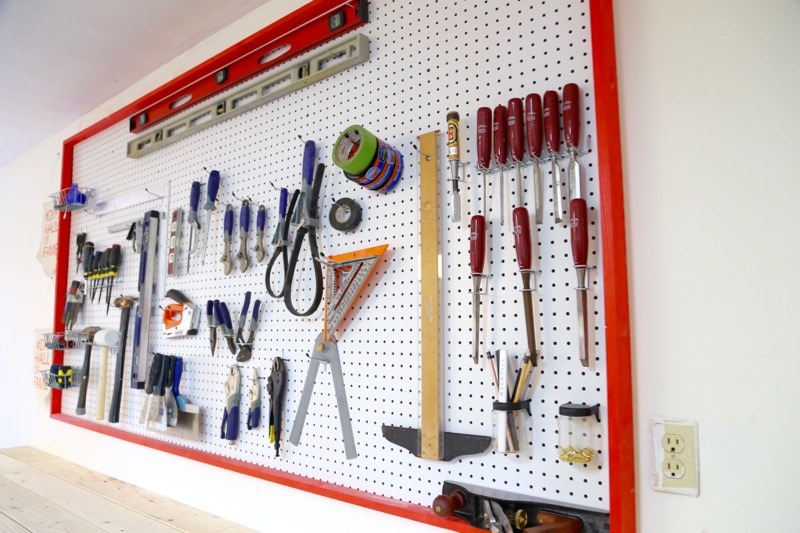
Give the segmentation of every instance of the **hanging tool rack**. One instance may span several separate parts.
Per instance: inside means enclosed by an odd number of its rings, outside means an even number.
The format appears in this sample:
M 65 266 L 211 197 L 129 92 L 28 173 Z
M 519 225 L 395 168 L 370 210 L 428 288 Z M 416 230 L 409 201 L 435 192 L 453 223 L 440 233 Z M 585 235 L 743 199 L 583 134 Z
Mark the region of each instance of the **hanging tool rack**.
M 74 415 L 75 389 L 53 391 L 51 414 L 61 421 L 183 456 L 450 529 L 462 528 L 461 522 L 436 516 L 429 507 L 446 482 L 463 482 L 583 507 L 608 516 L 612 530 L 635 531 L 630 366 L 626 263 L 611 1 L 563 2 L 489 1 L 449 6 L 381 0 L 351 2 L 316 0 L 64 142 L 61 188 L 68 189 L 74 181 L 101 191 L 106 198 L 121 198 L 145 188 L 166 186 L 167 194 L 133 204 L 106 205 L 101 214 L 77 210 L 60 220 L 54 331 L 63 331 L 61 316 L 67 287 L 75 275 L 74 228 L 85 229 L 99 250 L 118 242 L 126 246 L 114 295 L 136 293 L 140 256 L 127 247 L 124 233 L 109 233 L 155 209 L 161 214 L 150 343 L 144 350 L 185 357 L 181 394 L 203 410 L 194 441 L 138 423 L 147 392 L 129 386 L 131 351 L 127 354 L 123 410 L 115 424 Z M 520 425 L 520 449 L 512 454 L 489 451 L 432 464 L 383 439 L 382 426 L 420 427 L 420 321 L 426 310 L 419 300 L 420 157 L 437 159 L 440 215 L 442 421 L 448 432 L 492 437 L 495 391 L 484 352 L 506 349 L 515 368 L 523 363 L 527 340 L 512 226 L 499 224 L 499 166 L 487 169 L 487 190 L 477 167 L 477 110 L 550 90 L 559 92 L 568 82 L 579 85 L 582 117 L 580 145 L 587 213 L 589 353 L 587 367 L 579 361 L 575 282 L 569 227 L 555 222 L 546 204 L 544 224 L 531 226 L 538 364 L 528 390 L 531 412 Z M 289 315 L 282 299 L 268 296 L 263 279 L 272 248 L 267 242 L 267 261 L 223 273 L 223 215 L 226 205 L 266 205 L 266 234 L 272 234 L 278 221 L 279 188 L 299 189 L 304 147 L 299 138 L 316 141 L 317 160 L 326 166 L 317 215 L 320 252 L 326 256 L 389 243 L 355 303 L 338 346 L 358 453 L 352 460 L 345 457 L 331 379 L 319 379 L 299 444 L 287 442 L 301 396 L 308 356 L 322 325 L 322 309 L 305 318 Z M 321 17 L 334 28 L 331 45 L 360 33 L 368 43 L 368 60 L 133 159 L 125 148 L 136 137 L 194 112 L 198 99 L 180 104 L 177 114 L 160 115 L 158 104 L 179 101 L 188 87 L 221 72 L 236 59 L 269 47 L 267 33 Z M 167 338 L 161 331 L 160 303 L 169 289 L 178 289 L 196 304 L 218 300 L 228 305 L 234 327 L 245 291 L 264 301 L 251 360 L 239 364 L 242 376 L 266 375 L 276 357 L 284 360 L 287 372 L 280 454 L 276 457 L 266 428 L 245 429 L 247 401 L 242 398 L 239 436 L 233 445 L 219 436 L 227 396 L 223 385 L 236 356 L 229 354 L 221 328 L 215 354 L 211 355 L 206 314 L 194 336 Z M 403 176 L 388 194 L 377 194 L 352 182 L 332 162 L 335 139 L 351 124 L 361 124 L 404 156 Z M 168 225 L 174 209 L 188 209 L 192 182 L 202 182 L 199 221 L 210 228 L 204 263 L 193 255 L 191 271 L 167 278 Z M 558 458 L 558 407 L 569 402 L 601 405 L 598 457 L 590 464 L 566 464 Z M 480 211 L 488 193 L 485 295 L 481 296 L 481 364 L 472 362 L 472 279 L 469 266 L 470 216 Z M 462 221 L 450 219 L 451 186 L 444 133 L 434 134 L 434 146 L 420 153 L 419 135 L 447 128 L 446 115 L 453 109 L 460 113 Z M 322 215 L 345 196 L 362 206 L 361 224 L 346 233 L 333 230 Z M 79 319 L 80 326 L 118 327 L 119 311 L 89 304 Z M 203 95 L 204 103 L 236 93 L 240 82 L 255 83 L 271 74 L 270 67 Z M 220 183 L 215 212 L 202 209 L 211 170 L 219 171 Z M 520 161 L 525 201 L 533 207 L 532 167 L 535 161 Z M 53 354 L 57 364 L 80 364 L 80 350 L 67 349 Z M 507 209 L 517 180 L 512 165 L 504 173 Z M 291 59 L 300 62 L 328 44 L 320 40 Z M 561 144 L 558 160 L 566 176 L 567 146 Z M 95 408 L 91 381 L 86 412 Z M 310 298 L 311 288 L 300 283 L 301 298 Z M 240 240 L 234 224 L 234 253 Z M 547 184 L 549 165 L 541 164 Z M 553 202 L 548 187 L 544 203 Z

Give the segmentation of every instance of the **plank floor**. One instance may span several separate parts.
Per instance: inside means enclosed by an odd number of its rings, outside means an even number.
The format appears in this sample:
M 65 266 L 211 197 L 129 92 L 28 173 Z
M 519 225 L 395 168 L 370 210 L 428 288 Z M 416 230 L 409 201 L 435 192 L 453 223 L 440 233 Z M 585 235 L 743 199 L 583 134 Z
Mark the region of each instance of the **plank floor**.
M 45 532 L 135 532 L 172 533 L 176 531 L 242 533 L 253 531 L 239 525 L 77 465 L 37 449 L 29 447 L 0 449 L 0 533 Z

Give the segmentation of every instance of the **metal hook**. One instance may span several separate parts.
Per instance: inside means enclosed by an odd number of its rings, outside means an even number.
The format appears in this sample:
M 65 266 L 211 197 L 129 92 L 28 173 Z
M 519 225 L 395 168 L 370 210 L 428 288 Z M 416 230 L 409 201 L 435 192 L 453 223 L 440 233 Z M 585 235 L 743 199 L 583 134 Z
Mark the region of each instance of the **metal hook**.
M 417 146 L 415 144 L 411 143 L 411 146 L 418 152 L 426 158 L 426 161 L 430 161 L 431 159 L 431 155 L 426 153 L 421 152 Z

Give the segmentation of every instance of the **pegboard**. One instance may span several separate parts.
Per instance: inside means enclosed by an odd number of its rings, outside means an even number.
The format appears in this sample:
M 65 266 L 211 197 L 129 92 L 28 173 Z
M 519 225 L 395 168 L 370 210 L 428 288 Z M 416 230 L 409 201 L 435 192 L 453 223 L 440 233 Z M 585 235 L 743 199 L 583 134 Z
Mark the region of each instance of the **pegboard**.
M 114 428 L 137 439 L 145 438 L 411 504 L 428 506 L 446 480 L 455 480 L 609 512 L 608 379 L 602 229 L 596 123 L 596 105 L 588 2 L 489 0 L 453 3 L 374 0 L 369 3 L 369 23 L 359 29 L 370 41 L 370 60 L 137 159 L 126 158 L 126 144 L 133 138 L 124 119 L 76 143 L 72 157 L 72 181 L 96 191 L 95 206 L 72 213 L 67 272 L 75 279 L 75 234 L 84 230 L 98 251 L 117 243 L 123 245 L 123 264 L 112 293 L 136 295 L 139 260 L 122 233 L 108 229 L 126 227 L 152 209 L 162 212 L 157 274 L 149 350 L 185 358 L 181 393 L 202 409 L 200 441 L 181 439 L 148 430 L 138 422 L 146 393 L 127 387 L 131 352 L 128 345 L 121 421 Z M 582 107 L 581 163 L 589 213 L 589 310 L 591 351 L 588 369 L 579 363 L 574 274 L 569 227 L 554 222 L 550 164 L 543 164 L 545 189 L 544 224 L 531 226 L 536 285 L 534 295 L 539 362 L 526 396 L 531 398 L 531 416 L 522 415 L 520 452 L 509 455 L 490 451 L 445 462 L 423 461 L 381 437 L 382 424 L 420 428 L 419 157 L 437 158 L 441 223 L 442 430 L 491 437 L 494 388 L 484 357 L 478 365 L 472 362 L 472 281 L 469 263 L 469 216 L 481 212 L 484 193 L 489 195 L 486 293 L 481 302 L 481 352 L 508 349 L 511 368 L 519 368 L 527 344 L 510 209 L 518 204 L 515 169 L 505 170 L 505 226 L 500 222 L 500 172 L 493 168 L 485 191 L 475 156 L 477 108 L 507 104 L 509 98 L 561 89 L 570 81 L 579 84 Z M 319 249 L 326 255 L 389 244 L 336 336 L 358 456 L 346 460 L 330 371 L 320 368 L 299 446 L 287 442 L 303 387 L 315 338 L 322 330 L 322 308 L 307 318 L 295 317 L 265 292 L 264 277 L 275 228 L 280 187 L 300 188 L 303 140 L 316 141 L 319 161 L 327 165 L 320 200 Z M 242 364 L 240 439 L 233 445 L 219 437 L 225 399 L 223 385 L 234 359 L 220 338 L 215 355 L 210 354 L 205 302 L 215 298 L 227 303 L 235 326 L 246 290 L 263 303 L 251 361 Z M 340 132 L 352 123 L 362 125 L 404 154 L 403 178 L 390 194 L 375 194 L 350 182 L 332 162 L 331 151 Z M 185 247 L 177 277 L 165 275 L 169 215 L 179 207 L 187 214 L 191 181 L 206 182 L 211 168 L 222 173 L 217 209 L 211 213 L 205 262 L 185 273 Z M 558 460 L 558 406 L 570 402 L 601 405 L 598 455 L 590 465 L 567 464 Z M 226 204 L 234 205 L 237 220 L 242 198 L 252 201 L 249 271 L 223 275 L 222 217 Z M 453 223 L 448 215 L 451 198 L 444 135 L 448 110 L 461 112 L 462 160 L 468 162 L 462 190 L 462 223 Z M 197 337 L 166 338 L 162 331 L 160 306 L 168 288 L 183 291 L 203 316 Z M 275 356 L 286 360 L 288 379 L 279 456 L 268 439 L 266 379 Z M 343 233 L 331 228 L 326 219 L 335 200 L 350 197 L 363 207 L 363 221 L 354 231 Z M 261 428 L 246 430 L 247 388 L 253 368 L 259 371 L 264 408 Z M 90 325 L 118 329 L 119 311 L 103 302 L 85 305 L 75 330 Z M 254 261 L 255 213 L 262 203 L 267 209 L 267 260 Z M 294 283 L 302 307 L 312 295 L 308 252 Z M 85 418 L 93 423 L 100 357 L 94 350 Z M 417 136 L 438 129 L 436 154 L 419 154 Z M 532 161 L 522 167 L 524 202 L 533 210 Z M 74 418 L 77 388 L 62 393 L 60 411 L 64 417 Z M 137 204 L 100 214 L 97 203 L 136 196 Z M 66 350 L 64 363 L 81 366 L 83 350 Z M 238 223 L 233 235 L 233 254 L 239 250 Z M 202 235 L 209 220 L 201 208 Z M 189 228 L 183 223 L 184 247 Z

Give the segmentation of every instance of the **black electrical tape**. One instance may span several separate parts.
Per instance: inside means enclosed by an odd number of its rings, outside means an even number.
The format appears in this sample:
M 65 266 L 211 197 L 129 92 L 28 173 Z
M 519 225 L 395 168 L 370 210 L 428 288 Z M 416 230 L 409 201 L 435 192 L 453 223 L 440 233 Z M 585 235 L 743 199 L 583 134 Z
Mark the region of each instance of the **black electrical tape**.
M 329 221 L 331 226 L 338 231 L 346 232 L 355 228 L 361 221 L 362 211 L 360 205 L 350 198 L 343 198 L 336 201 L 331 208 L 329 215 Z

